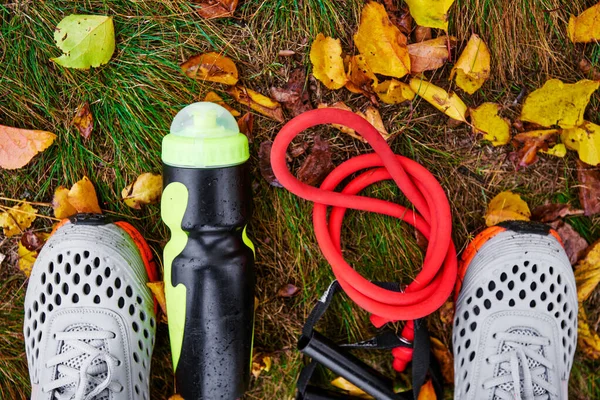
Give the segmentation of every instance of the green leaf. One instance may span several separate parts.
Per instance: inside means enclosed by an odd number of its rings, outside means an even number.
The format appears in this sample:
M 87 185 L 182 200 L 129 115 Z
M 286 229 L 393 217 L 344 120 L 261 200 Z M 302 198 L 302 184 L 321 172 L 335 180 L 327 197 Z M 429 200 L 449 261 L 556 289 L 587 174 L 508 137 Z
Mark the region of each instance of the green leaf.
M 114 29 L 112 17 L 93 15 L 77 15 L 73 14 L 64 18 L 58 25 L 55 30 L 54 39 L 58 47 L 63 51 L 63 55 L 51 60 L 62 66 L 70 68 L 87 69 L 105 64 L 110 60 L 115 49 L 115 42 Z

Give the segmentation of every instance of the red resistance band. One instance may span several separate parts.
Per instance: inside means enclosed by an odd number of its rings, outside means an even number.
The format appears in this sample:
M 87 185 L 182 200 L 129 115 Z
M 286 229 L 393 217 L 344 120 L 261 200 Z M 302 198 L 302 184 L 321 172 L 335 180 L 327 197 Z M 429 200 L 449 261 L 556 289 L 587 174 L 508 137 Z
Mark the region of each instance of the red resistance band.
M 316 238 L 323 254 L 331 266 L 334 274 L 344 291 L 357 305 L 370 313 L 371 322 L 378 328 L 389 322 L 407 320 L 401 336 L 411 342 L 414 337 L 413 320 L 424 317 L 434 312 L 446 301 L 453 289 L 457 275 L 457 261 L 455 247 L 451 239 L 451 210 L 445 193 L 433 175 L 420 164 L 405 157 L 394 154 L 377 130 L 365 119 L 351 112 L 332 108 L 325 108 L 308 111 L 294 118 L 285 125 L 276 137 L 272 147 L 271 158 L 272 169 L 279 182 L 289 191 L 306 200 L 314 202 L 313 221 Z M 376 285 L 363 277 L 344 260 L 341 249 L 341 232 L 344 215 L 348 208 L 382 214 L 397 218 L 410 224 L 422 233 L 429 241 L 422 269 L 404 292 L 390 291 Z M 286 151 L 291 142 L 300 132 L 321 124 L 340 124 L 353 129 L 366 139 L 376 153 L 355 156 L 339 165 L 328 175 L 319 188 L 302 183 L 290 173 L 286 161 Z M 361 190 L 373 184 L 385 180 L 393 180 L 418 212 L 392 202 L 358 195 Z M 391 350 L 394 357 L 393 368 L 401 373 L 412 358 L 412 348 L 398 348 Z M 364 170 L 339 191 L 334 191 L 341 181 L 360 171 Z M 327 206 L 333 207 L 327 219 Z

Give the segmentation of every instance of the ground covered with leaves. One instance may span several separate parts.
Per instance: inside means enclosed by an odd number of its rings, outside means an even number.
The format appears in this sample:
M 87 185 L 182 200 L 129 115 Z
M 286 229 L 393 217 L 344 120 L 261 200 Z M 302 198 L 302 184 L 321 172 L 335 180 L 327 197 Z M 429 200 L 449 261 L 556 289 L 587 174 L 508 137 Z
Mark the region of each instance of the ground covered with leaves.
M 79 211 L 94 211 L 130 221 L 143 232 L 158 256 L 168 237 L 158 207 L 161 141 L 174 115 L 186 104 L 203 100 L 224 103 L 236 111 L 241 129 L 250 136 L 255 210 L 250 230 L 257 247 L 257 300 L 254 378 L 247 399 L 287 398 L 293 395 L 295 379 L 304 362 L 294 346 L 306 316 L 333 276 L 317 247 L 311 225 L 311 205 L 280 188 L 267 163 L 271 143 L 282 123 L 301 112 L 326 105 L 353 110 L 374 124 L 396 153 L 411 157 L 431 170 L 447 192 L 453 211 L 454 239 L 459 251 L 483 228 L 504 219 L 536 220 L 552 224 L 563 237 L 580 286 L 580 343 L 571 377 L 570 398 L 600 398 L 600 306 L 598 246 L 587 247 L 599 240 L 600 146 L 598 78 L 600 74 L 597 16 L 594 0 L 569 5 L 557 0 L 447 0 L 448 15 L 425 12 L 419 0 L 369 3 L 357 0 L 195 1 L 141 1 L 37 2 L 7 2 L 0 6 L 0 220 L 5 232 L 0 239 L 0 398 L 24 398 L 29 388 L 22 333 L 23 303 L 28 269 L 55 221 Z M 349 213 L 343 234 L 344 256 L 362 275 L 382 281 L 410 282 L 422 261 L 421 241 L 414 230 L 384 216 Z M 370 149 L 356 133 L 339 127 L 324 127 L 304 133 L 289 150 L 289 164 L 303 181 L 317 185 L 332 166 Z M 347 301 L 337 301 L 320 329 L 333 339 L 353 342 L 375 333 L 366 313 Z M 160 324 L 153 363 L 152 398 L 164 399 L 174 391 L 167 328 Z M 102 37 L 92 58 L 65 34 L 77 24 L 71 13 L 113 17 L 84 20 Z M 429 318 L 437 356 L 449 362 L 451 304 Z M 369 195 L 405 203 L 398 189 L 388 183 L 367 190 Z M 389 353 L 358 355 L 391 376 Z M 6 143 L 18 137 L 30 144 L 23 153 L 7 151 Z M 407 387 L 408 375 L 396 377 L 397 387 Z M 336 378 L 322 374 L 323 383 Z

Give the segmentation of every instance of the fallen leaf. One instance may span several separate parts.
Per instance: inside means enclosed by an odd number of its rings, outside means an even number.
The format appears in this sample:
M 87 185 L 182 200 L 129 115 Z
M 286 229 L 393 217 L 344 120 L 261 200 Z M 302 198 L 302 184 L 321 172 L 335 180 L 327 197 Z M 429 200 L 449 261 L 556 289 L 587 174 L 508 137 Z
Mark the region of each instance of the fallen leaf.
M 289 50 L 280 50 L 278 53 L 279 56 L 283 57 L 287 57 L 292 56 L 296 54 L 295 51 Z
M 599 86 L 600 82 L 588 80 L 582 80 L 572 84 L 567 84 L 557 79 L 550 79 L 541 88 L 536 90 L 529 94 L 525 100 L 522 110 L 520 119 L 526 121 L 535 123 L 545 127 L 549 127 L 557 125 L 563 128 L 573 128 L 579 126 L 584 123 L 584 111 L 589 101 L 592 94 Z
M 368 106 L 364 113 L 359 111 L 355 113 L 361 116 L 374 126 L 381 135 L 386 141 L 390 139 L 391 135 L 387 131 L 385 127 L 380 114 L 378 110 L 372 106 Z
M 147 282 L 146 285 L 151 291 L 154 297 L 158 303 L 162 312 L 164 316 L 167 316 L 166 300 L 164 286 L 164 281 L 157 281 L 153 282 Z
M 457 85 L 467 93 L 472 94 L 480 88 L 490 76 L 490 54 L 487 46 L 478 35 L 472 34 L 465 48 L 453 68 L 450 74 L 450 81 L 454 78 Z
M 488 205 L 485 216 L 487 227 L 493 226 L 505 221 L 516 220 L 529 221 L 531 214 L 528 206 L 526 202 L 522 200 L 520 196 L 509 191 L 504 191 L 495 196 Z
M 439 110 L 455 120 L 466 122 L 466 117 L 467 107 L 461 99 L 454 93 L 448 93 L 443 89 L 431 83 L 419 78 L 412 78 L 410 82 L 411 89 L 418 95 L 422 97 L 432 105 Z
M 580 215 L 584 214 L 584 210 L 579 209 L 575 209 L 569 204 L 557 203 L 552 204 L 546 204 L 539 206 L 532 210 L 532 214 L 531 219 L 537 221 L 544 223 L 555 221 L 555 220 L 567 217 L 567 216 Z
M 575 279 L 577 287 L 578 301 L 581 303 L 588 299 L 600 282 L 600 241 L 597 241 L 589 246 L 587 253 L 583 259 L 579 262 L 575 268 Z
M 55 191 L 53 199 L 51 204 L 54 212 L 54 216 L 59 219 L 64 219 L 76 214 L 77 210 L 72 206 L 68 199 L 69 189 L 62 186 L 59 186 Z
M 352 129 L 343 125 L 335 124 L 329 124 L 333 127 L 339 130 L 343 133 L 350 135 L 350 136 L 363 142 L 366 142 L 366 140 Z M 340 102 L 333 103 L 332 105 L 328 105 L 324 103 L 319 104 L 317 108 L 334 108 L 347 111 L 353 112 L 354 111 L 343 102 L 339 101 Z
M 331 385 L 340 389 L 346 392 L 345 395 L 350 396 L 354 398 L 367 399 L 375 399 L 369 395 L 361 389 L 356 386 L 342 377 L 338 377 L 331 381 Z
M 45 237 L 41 234 L 36 233 L 31 230 L 27 230 L 22 234 L 20 242 L 25 248 L 30 251 L 39 251 L 45 243 Z
M 587 121 L 584 121 L 579 127 L 564 129 L 561 134 L 561 139 L 563 143 L 567 148 L 578 152 L 579 159 L 587 164 L 594 166 L 600 164 L 600 126 Z
M 316 135 L 314 138 L 314 143 L 312 147 L 311 152 L 306 158 L 297 172 L 297 179 L 308 185 L 314 186 L 321 182 L 325 177 L 334 167 L 331 158 L 331 151 L 327 140 L 322 140 L 320 136 Z
M 37 210 L 32 207 L 29 203 L 24 202 L 7 209 L 0 214 L 0 226 L 3 228 L 3 232 L 6 237 L 11 237 L 15 235 L 20 234 L 30 227 L 37 216 Z
M 509 120 L 502 117 L 498 114 L 501 108 L 499 104 L 487 102 L 482 104 L 477 108 L 470 110 L 471 121 L 474 134 L 482 134 L 484 139 L 489 141 L 495 146 L 499 146 L 507 144 L 510 140 L 510 129 Z
M 231 59 L 216 52 L 210 52 L 197 55 L 191 57 L 181 65 L 182 72 L 190 78 L 201 81 L 208 81 L 226 84 L 227 85 L 235 85 L 238 80 L 238 71 L 236 65 Z
M 415 92 L 411 89 L 409 85 L 403 82 L 398 81 L 394 79 L 390 79 L 392 80 L 387 80 L 377 85 L 374 89 L 377 95 L 384 103 L 389 104 L 399 104 L 404 102 L 413 100 L 415 96 Z
M 559 143 L 555 145 L 547 149 L 548 150 L 540 149 L 539 151 L 545 154 L 546 154 L 562 158 L 566 156 L 567 150 L 564 144 L 563 143 Z
M 87 69 L 105 64 L 109 62 L 115 50 L 115 40 L 113 20 L 112 17 L 97 15 L 79 15 L 71 14 L 61 20 L 55 29 L 54 34 L 54 39 L 58 47 L 64 54 L 59 57 L 50 59 L 59 65 L 70 68 Z
M 437 400 L 437 398 L 431 379 L 428 379 L 426 383 L 422 386 L 418 396 L 418 400 Z
M 549 224 L 558 233 L 562 240 L 563 246 L 571 264 L 571 265 L 575 265 L 583 255 L 588 247 L 587 241 L 576 231 L 575 231 L 571 225 L 561 220 L 557 220 Z
M 91 113 L 89 104 L 90 103 L 86 102 L 81 105 L 72 121 L 73 125 L 78 129 L 80 133 L 85 139 L 89 139 L 93 128 L 93 117 Z
M 555 129 L 551 129 L 547 130 L 541 130 L 519 133 L 513 137 L 513 143 L 518 149 L 515 157 L 518 162 L 518 167 L 526 167 L 534 163 L 538 159 L 537 152 L 541 150 L 547 150 L 556 143 L 560 131 Z
M 69 191 L 67 197 L 68 202 L 76 209 L 78 213 L 92 213 L 101 214 L 102 212 L 99 205 L 95 189 L 93 185 L 86 175 L 82 179 L 74 184 Z
M 440 320 L 444 326 L 451 329 L 453 322 L 455 310 L 455 306 L 454 302 L 450 299 L 445 302 L 439 310 Z
M 414 32 L 415 42 L 421 42 L 432 39 L 432 32 L 431 28 L 418 25 L 416 27 Z
M 571 15 L 568 23 L 567 32 L 569 39 L 574 43 L 585 43 L 598 40 L 600 39 L 600 2 L 582 12 L 578 17 Z
M 162 184 L 163 186 L 162 174 L 143 173 L 137 177 L 134 183 L 129 185 L 123 189 L 121 194 L 127 206 L 136 209 L 141 209 L 141 205 L 157 203 L 160 199 L 162 192 Z
M 254 119 L 254 115 L 250 112 L 248 112 L 241 117 L 237 121 L 240 132 L 245 135 L 248 139 L 249 143 L 253 143 L 253 133 Z
M 446 383 L 451 384 L 454 382 L 454 376 L 453 355 L 448 349 L 441 341 L 434 337 L 430 337 L 431 346 L 431 350 L 433 354 L 439 363 L 442 374 L 444 379 Z
M 372 103 L 377 104 L 377 100 L 374 93 L 373 87 L 379 83 L 377 78 L 366 62 L 365 57 L 361 55 L 356 55 L 350 58 L 348 66 L 348 72 L 347 76 L 348 80 L 345 86 L 348 90 L 354 93 L 359 93 L 364 95 L 371 100 Z
M 421 26 L 446 30 L 448 30 L 448 10 L 455 0 L 405 0 L 409 7 L 412 16 L 417 24 Z
M 441 36 L 433 39 L 422 41 L 408 45 L 408 50 L 410 58 L 411 70 L 411 74 L 416 74 L 424 71 L 437 69 L 445 64 L 449 57 L 449 51 L 456 43 L 456 37 Z
M 578 315 L 578 343 L 577 350 L 583 352 L 586 358 L 595 360 L 600 359 L 600 336 L 590 328 L 589 322 L 583 305 L 580 305 Z
M 392 11 L 386 4 L 386 8 L 389 14 L 390 21 L 405 35 L 409 35 L 412 30 L 413 19 L 410 13 L 407 9 Z
M 241 115 L 241 113 L 226 103 L 218 94 L 213 91 L 209 91 L 211 92 L 208 92 L 203 100 L 205 102 L 210 102 L 215 103 L 223 107 L 229 111 L 232 115 L 232 116 L 237 117 Z
M 383 5 L 373 2 L 369 2 L 364 7 L 361 14 L 360 24 L 357 32 L 354 36 L 354 42 L 359 51 L 364 57 L 372 72 L 388 76 L 399 78 L 410 72 L 410 59 L 407 47 L 407 39 L 390 20 L 386 11 Z
M 200 16 L 207 19 L 210 19 L 226 17 L 231 17 L 233 14 L 238 4 L 238 0 L 194 0 L 194 2 L 200 6 L 197 11 Z
M 266 181 L 272 186 L 279 187 L 283 187 L 278 181 L 275 176 L 271 166 L 270 155 L 271 154 L 272 142 L 270 141 L 264 141 L 260 144 L 259 153 L 259 169 L 261 174 Z
M 34 239 L 25 239 L 25 244 L 23 237 L 27 236 L 24 234 L 18 244 L 18 248 L 17 253 L 18 257 L 18 266 L 21 271 L 28 277 L 30 276 L 32 269 L 39 252 L 43 246 L 50 235 L 51 234 L 45 233 L 41 233 L 35 234 L 31 233 L 36 236 L 35 240 L 39 246 L 37 249 L 29 249 L 26 244 L 30 244 Z
M 269 372 L 272 365 L 272 361 L 271 357 L 263 353 L 258 352 L 253 355 L 251 372 L 255 379 L 259 377 L 263 370 L 264 371 Z
M 329 37 L 325 37 L 322 33 L 319 33 L 311 46 L 310 55 L 310 59 L 313 66 L 313 76 L 324 84 L 328 89 L 338 89 L 344 86 L 347 80 L 342 57 L 342 50 L 340 40 Z
M 584 210 L 584 215 L 591 216 L 600 212 L 600 171 L 578 160 L 577 161 L 577 178 L 579 182 L 579 197 L 580 203 Z
M 281 104 L 259 93 L 241 86 L 232 86 L 227 89 L 227 92 L 241 104 L 245 105 L 262 114 L 279 122 L 283 122 L 284 120 Z
M 310 102 L 309 93 L 309 87 L 306 83 L 306 76 L 304 68 L 295 68 L 290 74 L 290 76 L 284 88 L 271 87 L 271 95 L 273 99 L 283 104 L 283 105 L 290 113 L 294 117 L 299 115 L 313 108 Z
M 168 398 L 170 399 L 167 400 L 183 400 L 185 399 L 178 394 L 175 394 Z
M 6 169 L 16 169 L 25 166 L 38 153 L 43 151 L 52 144 L 56 137 L 54 134 L 46 131 L 21 129 L 0 125 L 0 167 Z
M 292 297 L 300 293 L 300 288 L 292 284 L 289 283 L 284 285 L 278 290 L 278 295 L 279 297 L 288 298 Z

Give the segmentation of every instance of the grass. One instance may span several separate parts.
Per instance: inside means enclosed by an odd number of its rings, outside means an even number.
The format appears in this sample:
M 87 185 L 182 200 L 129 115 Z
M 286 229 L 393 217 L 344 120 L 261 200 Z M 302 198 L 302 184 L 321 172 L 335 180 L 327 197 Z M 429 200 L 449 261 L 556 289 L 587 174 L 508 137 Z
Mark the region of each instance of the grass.
M 0 5 L 0 124 L 53 131 L 58 135 L 56 143 L 27 166 L 17 171 L 0 170 L 0 196 L 48 203 L 58 185 L 69 186 L 86 174 L 95 183 L 103 209 L 116 216 L 132 221 L 144 234 L 158 254 L 168 238 L 156 205 L 137 211 L 125 207 L 119 192 L 141 172 L 160 172 L 160 142 L 177 110 L 220 87 L 191 81 L 181 74 L 179 64 L 192 54 L 208 51 L 222 52 L 237 62 L 243 84 L 267 94 L 269 86 L 284 84 L 290 70 L 299 65 L 309 66 L 308 53 L 311 40 L 319 31 L 340 38 L 346 51 L 353 51 L 352 38 L 363 1 L 346 0 L 342 8 L 336 0 L 242 0 L 235 18 L 215 21 L 200 20 L 189 1 L 92 1 L 6 2 Z M 274 354 L 273 369 L 253 381 L 248 399 L 284 398 L 291 396 L 302 361 L 294 346 L 304 321 L 316 299 L 333 277 L 318 248 L 311 227 L 311 205 L 283 190 L 270 187 L 257 172 L 258 144 L 274 137 L 280 125 L 258 116 L 254 142 L 251 147 L 254 187 L 255 213 L 250 229 L 257 246 L 257 299 L 256 350 Z M 402 132 L 391 143 L 394 150 L 422 163 L 440 179 L 453 208 L 455 242 L 459 251 L 484 226 L 482 217 L 488 200 L 502 190 L 517 190 L 533 207 L 551 199 L 578 203 L 574 158 L 559 159 L 543 156 L 533 167 L 517 172 L 508 160 L 509 146 L 495 149 L 476 140 L 466 127 L 450 128 L 442 115 L 419 99 L 411 106 L 383 106 L 380 110 L 390 132 Z M 520 93 L 540 86 L 548 75 L 570 81 L 583 78 L 576 65 L 582 56 L 597 64 L 600 45 L 574 46 L 564 40 L 564 28 L 570 12 L 577 12 L 594 3 L 561 5 L 557 0 L 458 0 L 453 8 L 450 32 L 465 40 L 473 31 L 489 42 L 495 71 L 492 80 L 473 96 L 463 96 L 470 107 L 489 100 L 503 104 L 503 113 L 514 119 L 520 111 L 513 103 Z M 352 212 L 347 216 L 343 240 L 346 259 L 369 278 L 409 281 L 423 259 L 412 230 L 389 218 Z M 7 256 L 0 270 L 0 398 L 21 398 L 28 393 L 28 379 L 21 334 L 22 304 L 27 281 L 16 269 L 16 239 L 0 239 L 0 252 Z M 74 12 L 114 15 L 118 50 L 109 64 L 90 71 L 69 70 L 55 65 L 48 59 L 60 55 L 52 40 L 54 26 L 65 16 Z M 321 328 L 333 339 L 355 341 L 375 333 L 365 314 L 348 301 L 336 301 Z M 159 327 L 152 379 L 153 398 L 161 399 L 173 390 L 166 326 Z M 573 398 L 600 398 L 599 365 L 581 358 L 575 364 L 571 385 Z M 332 129 L 319 130 L 330 138 L 336 164 L 352 155 L 369 151 L 368 147 Z M 78 105 L 89 100 L 96 124 L 90 141 L 84 141 L 70 124 Z M 367 100 L 342 90 L 335 92 L 322 89 L 313 95 L 313 104 L 343 100 L 356 109 L 365 105 Z M 573 225 L 591 242 L 600 237 L 597 219 L 572 218 Z M 403 201 L 399 191 L 387 183 L 368 190 L 373 196 Z M 301 294 L 288 300 L 276 297 L 279 286 L 290 282 L 302 288 Z M 450 331 L 435 315 L 430 318 L 433 334 L 450 344 Z M 389 354 L 368 355 L 368 362 L 389 369 Z M 449 65 L 433 75 L 434 81 L 445 88 Z M 598 101 L 595 96 L 588 114 L 597 123 Z M 281 58 L 276 55 L 280 49 L 294 50 L 298 56 Z M 48 229 L 48 220 L 37 219 L 35 229 Z M 52 209 L 40 206 L 40 211 L 49 216 Z

